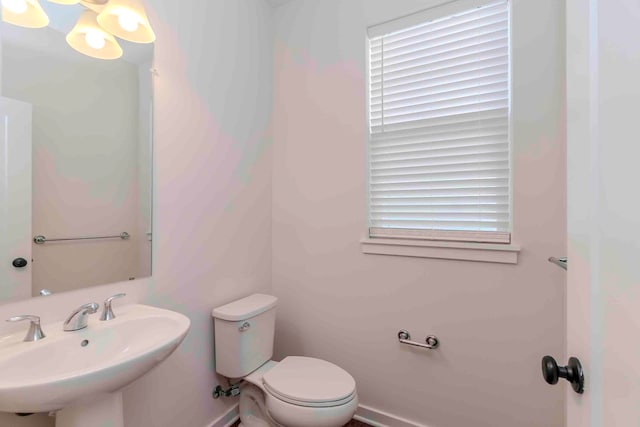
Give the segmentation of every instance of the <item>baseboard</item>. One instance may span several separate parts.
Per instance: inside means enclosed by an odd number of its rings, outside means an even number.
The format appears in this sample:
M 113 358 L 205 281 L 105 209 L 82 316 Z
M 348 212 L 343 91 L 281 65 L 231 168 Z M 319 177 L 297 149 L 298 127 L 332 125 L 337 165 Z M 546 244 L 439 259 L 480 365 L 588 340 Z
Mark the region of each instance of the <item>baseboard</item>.
M 375 427 L 428 427 L 428 426 L 399 417 L 398 416 L 363 405 L 359 405 L 354 419 L 365 423 Z M 220 416 L 206 427 L 229 427 L 239 419 L 239 410 L 238 403 L 230 408 L 221 416 Z
M 240 405 L 236 404 L 230 408 L 221 416 L 206 426 L 209 427 L 229 427 L 239 419 L 239 406 Z
M 371 407 L 360 405 L 358 408 L 354 419 L 375 427 L 427 427 L 429 426 L 405 419 L 389 413 L 381 411 Z

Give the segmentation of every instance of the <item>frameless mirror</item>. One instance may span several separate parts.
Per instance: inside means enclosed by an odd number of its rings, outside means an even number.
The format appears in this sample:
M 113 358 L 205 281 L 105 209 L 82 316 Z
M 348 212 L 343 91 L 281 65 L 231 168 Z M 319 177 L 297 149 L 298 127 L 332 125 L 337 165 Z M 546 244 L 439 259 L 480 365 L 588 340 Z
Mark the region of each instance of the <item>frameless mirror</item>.
M 40 295 L 43 289 L 55 293 L 142 277 L 151 276 L 152 204 L 152 79 L 153 44 L 131 43 L 101 32 L 96 19 L 102 5 L 82 1 L 74 6 L 45 1 L 39 2 L 49 22 L 42 28 L 28 28 L 12 23 L 6 7 L 21 3 L 3 1 L 3 21 L 0 28 L 0 303 Z

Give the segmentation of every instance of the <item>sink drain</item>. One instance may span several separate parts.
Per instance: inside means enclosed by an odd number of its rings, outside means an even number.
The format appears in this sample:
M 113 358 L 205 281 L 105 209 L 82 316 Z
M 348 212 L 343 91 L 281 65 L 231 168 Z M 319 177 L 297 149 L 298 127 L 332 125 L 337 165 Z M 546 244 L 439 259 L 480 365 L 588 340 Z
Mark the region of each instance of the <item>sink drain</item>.
M 82 341 L 81 344 L 82 347 L 86 347 L 89 343 L 89 340 L 86 340 L 86 339 Z

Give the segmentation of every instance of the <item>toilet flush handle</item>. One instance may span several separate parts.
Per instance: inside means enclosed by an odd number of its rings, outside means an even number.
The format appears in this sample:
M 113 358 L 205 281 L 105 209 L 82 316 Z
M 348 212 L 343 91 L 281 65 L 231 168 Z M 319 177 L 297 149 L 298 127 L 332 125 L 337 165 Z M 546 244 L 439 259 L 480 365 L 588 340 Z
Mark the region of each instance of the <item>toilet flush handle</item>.
M 250 329 L 251 325 L 249 322 L 245 322 L 239 327 L 239 331 L 242 332 L 244 332 Z

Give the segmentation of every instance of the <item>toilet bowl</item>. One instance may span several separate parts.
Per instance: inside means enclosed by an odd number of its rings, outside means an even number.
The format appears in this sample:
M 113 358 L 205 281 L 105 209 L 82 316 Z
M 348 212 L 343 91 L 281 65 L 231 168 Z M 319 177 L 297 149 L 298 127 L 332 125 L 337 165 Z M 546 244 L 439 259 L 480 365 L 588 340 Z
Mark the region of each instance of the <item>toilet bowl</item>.
M 229 378 L 244 380 L 240 397 L 240 417 L 243 427 L 342 427 L 354 416 L 358 403 L 355 380 L 347 371 L 328 361 L 310 357 L 290 356 L 279 362 L 272 361 L 276 298 L 268 295 L 256 294 L 212 310 L 215 321 L 216 371 Z
M 357 408 L 358 401 L 354 379 L 346 371 L 331 363 L 320 359 L 289 356 L 279 363 L 270 361 L 243 379 L 247 382 L 241 394 L 240 409 L 241 418 L 245 427 L 282 426 L 287 427 L 342 427 L 352 418 Z M 256 407 L 260 410 L 263 417 L 259 418 Z M 262 423 L 255 422 L 256 418 Z

